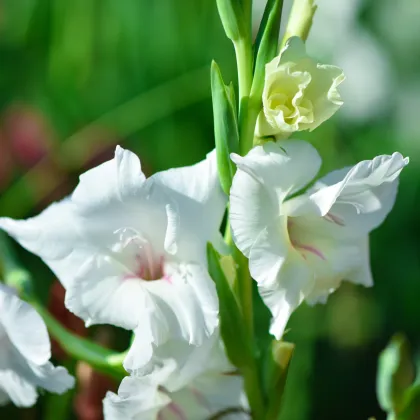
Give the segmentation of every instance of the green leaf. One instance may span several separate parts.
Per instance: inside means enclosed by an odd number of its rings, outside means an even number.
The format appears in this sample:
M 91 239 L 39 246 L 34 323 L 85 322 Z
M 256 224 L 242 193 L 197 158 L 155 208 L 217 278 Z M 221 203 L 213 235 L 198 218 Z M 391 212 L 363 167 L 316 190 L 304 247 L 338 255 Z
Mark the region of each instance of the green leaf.
M 226 86 L 229 97 L 230 102 L 233 108 L 233 109 L 236 121 L 237 119 L 238 111 L 236 103 L 236 99 L 235 90 L 232 82 L 227 86 Z
M 232 363 L 239 368 L 247 367 L 253 356 L 248 341 L 241 314 L 240 308 L 229 281 L 226 277 L 223 269 L 221 265 L 221 257 L 210 243 L 207 244 L 207 255 L 209 272 L 216 285 L 217 293 L 219 298 L 220 326 L 221 333 L 226 349 L 227 354 Z
M 207 255 L 209 272 L 215 283 L 219 300 L 220 327 L 221 335 L 225 344 L 226 352 L 231 362 L 239 368 L 244 379 L 244 386 L 253 417 L 252 418 L 264 419 L 265 408 L 263 400 L 257 361 L 254 355 L 239 305 L 232 288 L 231 279 L 226 278 L 225 272 L 231 277 L 231 269 L 221 265 L 221 257 L 209 242 L 207 248 Z
M 398 418 L 401 420 L 415 420 L 420 418 L 420 383 L 416 383 L 409 387 L 406 391 L 404 395 L 405 400 L 404 403 L 404 408 L 401 414 Z
M 277 55 L 278 51 L 279 35 L 281 15 L 283 3 L 283 0 L 269 0 L 267 3 L 264 14 L 257 37 L 255 47 L 256 56 L 255 60 L 254 77 L 252 86 L 251 95 L 256 98 L 261 98 L 264 84 L 265 72 L 265 65 Z
M 218 169 L 219 177 L 221 185 L 225 193 L 229 194 L 235 169 L 234 163 L 230 160 L 230 152 L 238 152 L 239 137 L 236 113 L 234 105 L 235 101 L 233 87 L 231 86 L 225 86 L 218 65 L 213 61 L 211 67 L 211 83 L 213 107 L 214 125 L 214 129 Z
M 257 35 L 255 39 L 253 47 L 254 53 L 254 63 L 255 63 L 257 55 L 261 42 L 263 35 L 265 31 L 272 7 L 275 0 L 268 0 L 264 9 L 264 11 L 260 24 Z
M 397 414 L 404 410 L 406 403 L 406 397 L 405 393 L 413 382 L 414 378 L 414 365 L 411 359 L 408 342 L 403 335 L 398 334 L 393 337 L 387 347 L 381 352 L 378 363 L 377 384 L 377 395 L 379 403 L 383 410 Z
M 227 37 L 233 41 L 236 41 L 244 35 L 244 18 L 241 4 L 240 0 L 216 0 L 219 14 L 223 26 Z
M 295 347 L 295 345 L 289 342 L 273 340 L 266 362 L 266 378 L 265 382 L 267 397 L 268 395 L 267 419 L 273 419 L 278 418 L 280 412 L 282 397 L 284 390 L 288 373 L 288 371 Z

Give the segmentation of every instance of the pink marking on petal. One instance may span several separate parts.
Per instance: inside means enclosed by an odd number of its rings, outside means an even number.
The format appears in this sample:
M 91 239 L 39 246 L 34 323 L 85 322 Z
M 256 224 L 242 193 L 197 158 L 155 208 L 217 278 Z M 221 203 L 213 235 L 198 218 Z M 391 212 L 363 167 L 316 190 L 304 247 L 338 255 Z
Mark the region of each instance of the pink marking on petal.
M 322 252 L 316 248 L 312 246 L 308 245 L 301 244 L 297 244 L 295 243 L 294 245 L 295 247 L 312 253 L 320 258 L 324 260 L 326 260 L 326 258 Z
M 180 408 L 181 407 L 177 406 L 174 402 L 172 402 L 166 407 L 181 420 L 187 420 L 187 419 L 184 413 Z
M 211 409 L 209 403 L 202 393 L 197 390 L 198 389 L 192 388 L 191 387 L 191 391 L 194 396 L 199 404 L 204 407 L 208 410 L 211 411 Z
M 170 275 L 166 274 L 163 276 L 163 280 L 167 281 L 168 283 L 172 284 L 172 279 Z
M 343 220 L 339 217 L 331 213 L 327 213 L 324 217 L 326 220 L 336 224 L 340 226 L 345 226 L 345 224 Z
M 138 276 L 131 273 L 129 274 L 127 274 L 123 276 L 123 280 L 136 279 L 138 278 Z

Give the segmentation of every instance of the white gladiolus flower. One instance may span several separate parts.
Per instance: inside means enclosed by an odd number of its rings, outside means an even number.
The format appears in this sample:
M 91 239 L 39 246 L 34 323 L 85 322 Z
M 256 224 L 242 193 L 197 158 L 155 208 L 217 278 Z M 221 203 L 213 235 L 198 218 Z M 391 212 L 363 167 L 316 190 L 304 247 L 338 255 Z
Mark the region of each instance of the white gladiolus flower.
M 153 346 L 163 343 L 170 338 L 181 338 L 194 345 L 199 345 L 205 337 L 213 333 L 218 324 L 218 302 L 215 287 L 207 271 L 206 252 L 206 241 L 221 241 L 219 227 L 225 210 L 226 198 L 220 188 L 217 173 L 215 153 L 210 154 L 204 161 L 192 166 L 159 172 L 146 180 L 137 156 L 117 146 L 115 158 L 81 175 L 80 182 L 71 197 L 52 205 L 38 216 L 26 221 L 16 221 L 6 218 L 0 219 L 0 226 L 29 250 L 39 255 L 51 268 L 66 288 L 66 306 L 88 324 L 109 323 L 131 330 L 136 330 L 143 341 L 142 350 L 137 356 L 137 366 L 147 363 L 152 356 Z
M 263 108 L 258 117 L 255 133 L 257 137 L 274 136 L 278 139 L 286 138 L 296 131 L 313 130 L 335 113 L 343 103 L 338 92 L 337 87 L 345 78 L 341 69 L 335 66 L 317 63 L 307 55 L 304 42 L 299 37 L 291 37 L 278 56 L 266 65 L 265 81 L 263 93 Z
M 51 356 L 50 341 L 46 327 L 40 315 L 28 304 L 17 297 L 12 289 L 0 284 L 0 406 L 12 401 L 17 406 L 26 407 L 34 405 L 37 399 L 37 388 L 41 388 L 54 393 L 62 394 L 74 386 L 74 378 L 70 376 L 64 367 L 54 367 L 49 361 Z
M 380 225 L 393 206 L 396 197 L 399 173 L 409 160 L 400 154 L 379 156 L 369 161 L 362 161 L 353 167 L 335 171 L 318 181 L 304 194 L 293 196 L 315 177 L 321 164 L 321 160 L 316 150 L 307 142 L 297 141 L 269 142 L 253 149 L 244 157 L 231 155 L 238 168 L 231 187 L 230 217 L 234 240 L 239 249 L 249 258 L 250 273 L 257 282 L 261 296 L 273 315 L 270 332 L 280 339 L 292 311 L 304 300 L 310 303 L 325 302 L 328 296 L 345 280 L 368 286 L 372 286 L 372 281 L 369 262 L 368 237 L 369 232 Z
M 149 374 L 142 376 L 133 375 L 123 379 L 117 395 L 109 391 L 104 401 L 104 414 L 106 420 L 206 420 L 217 413 L 224 412 L 223 418 L 234 420 L 248 420 L 246 399 L 244 395 L 242 378 L 235 373 L 233 368 L 227 360 L 221 347 L 219 336 L 216 332 L 211 338 L 204 341 L 203 346 L 193 347 L 184 342 L 172 343 L 168 342 L 161 348 L 157 347 L 154 357 L 154 368 Z

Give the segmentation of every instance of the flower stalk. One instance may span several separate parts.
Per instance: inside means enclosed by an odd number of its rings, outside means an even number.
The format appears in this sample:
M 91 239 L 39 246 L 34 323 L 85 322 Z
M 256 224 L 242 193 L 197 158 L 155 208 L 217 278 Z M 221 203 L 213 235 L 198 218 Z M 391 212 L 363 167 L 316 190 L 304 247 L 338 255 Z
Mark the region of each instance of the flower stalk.
M 238 75 L 239 104 L 239 112 L 241 116 L 241 110 L 243 110 L 246 105 L 248 95 L 249 96 L 252 84 L 252 51 L 251 42 L 248 34 L 247 36 L 238 40 L 234 42 L 234 46 L 236 58 Z

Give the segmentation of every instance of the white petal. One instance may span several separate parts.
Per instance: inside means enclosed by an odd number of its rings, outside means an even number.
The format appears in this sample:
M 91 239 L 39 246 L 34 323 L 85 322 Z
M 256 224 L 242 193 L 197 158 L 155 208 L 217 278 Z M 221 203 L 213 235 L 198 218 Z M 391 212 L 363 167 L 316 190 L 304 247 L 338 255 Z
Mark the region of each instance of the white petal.
M 200 346 L 191 345 L 183 340 L 170 340 L 165 343 L 158 346 L 153 346 L 153 357 L 149 357 L 150 363 L 139 370 L 137 367 L 142 365 L 138 360 L 144 352 L 144 345 L 145 343 L 141 334 L 136 334 L 134 341 L 124 362 L 124 367 L 130 374 L 138 376 L 151 373 L 154 367 L 171 360 L 176 364 L 176 370 L 173 375 L 169 375 L 165 380 L 165 388 L 170 391 L 176 391 L 186 386 L 198 375 L 205 370 L 225 371 L 226 372 L 234 369 L 226 357 L 218 330 L 209 337 L 206 338 Z
M 105 414 L 105 419 L 130 419 L 141 420 L 151 418 L 155 420 L 158 413 L 158 419 L 189 419 L 204 420 L 226 408 L 237 407 L 247 408 L 246 400 L 244 396 L 242 379 L 238 376 L 226 375 L 222 372 L 230 373 L 232 368 L 226 358 L 220 357 L 220 342 L 218 332 L 200 347 L 188 346 L 185 342 L 177 341 L 156 348 L 154 355 L 154 363 L 153 368 L 148 374 L 140 376 L 132 376 L 123 380 L 118 392 L 118 396 L 109 392 L 104 402 Z M 248 418 L 247 417 L 233 417 L 241 420 Z M 223 368 L 228 368 L 228 371 L 219 371 Z
M 244 157 L 232 155 L 232 160 L 237 164 L 238 168 L 233 180 L 230 197 L 230 219 L 234 240 L 239 249 L 248 257 L 252 245 L 259 233 L 281 213 L 281 204 L 287 196 L 296 192 L 309 183 L 319 170 L 321 160 L 317 152 L 309 143 L 296 140 L 276 143 L 270 142 L 254 148 Z
M 59 202 L 54 203 L 37 216 L 24 220 L 15 220 L 8 218 L 0 218 L 0 228 L 4 230 L 21 244 L 26 249 L 42 258 L 45 262 L 57 276 L 65 287 L 71 280 L 72 274 L 84 261 L 87 255 L 82 250 L 83 240 L 78 231 L 72 211 L 73 205 L 69 199 L 65 199 Z
M 292 313 L 300 304 L 313 286 L 313 277 L 304 259 L 290 244 L 287 232 L 287 218 L 283 216 L 278 219 L 276 223 L 269 226 L 261 232 L 251 249 L 249 263 L 251 275 L 257 281 L 259 292 L 264 302 L 271 311 L 273 318 L 270 331 L 277 339 L 281 338 L 289 318 Z
M 369 240 L 368 236 L 364 236 L 359 242 L 359 255 L 360 255 L 358 267 L 346 276 L 346 280 L 350 281 L 356 284 L 362 285 L 366 287 L 373 287 L 373 281 L 370 263 Z
M 96 323 L 108 323 L 137 331 L 135 343 L 142 347 L 138 352 L 131 350 L 126 361 L 127 370 L 146 369 L 152 355 L 152 344 L 157 345 L 164 343 L 171 338 L 183 339 L 192 344 L 201 344 L 204 338 L 212 334 L 218 324 L 218 302 L 214 284 L 204 267 L 192 264 L 168 266 L 168 274 L 165 279 L 146 281 L 136 278 L 125 278 L 117 266 L 92 260 L 83 272 L 82 276 L 75 279 L 72 286 L 68 290 L 66 298 L 67 307 L 91 324 Z
M 214 414 L 226 409 L 233 408 L 241 408 L 245 410 L 248 408 L 244 393 L 242 377 L 239 375 L 219 373 L 212 373 L 208 372 L 198 377 L 193 383 L 193 393 L 198 400 L 203 404 Z M 244 412 L 242 413 L 239 412 L 234 415 L 226 418 L 247 420 L 250 416 Z
M 67 369 L 61 366 L 54 366 L 52 363 L 48 362 L 40 366 L 33 364 L 27 364 L 23 363 L 15 366 L 16 370 L 22 377 L 27 378 L 29 382 L 52 393 L 63 394 L 75 386 L 75 378 L 68 373 Z
M 13 346 L 17 349 L 24 358 L 33 363 L 38 364 L 46 363 L 51 358 L 50 342 L 47 330 L 44 322 L 38 313 L 28 304 L 17 297 L 12 290 L 0 284 L 0 322 Z
M 241 376 L 228 375 L 218 372 L 206 372 L 195 379 L 189 386 L 177 392 L 171 394 L 172 403 L 163 409 L 160 414 L 162 420 L 187 419 L 205 420 L 227 409 L 247 409 L 246 402 L 243 393 L 243 385 Z M 249 415 L 245 412 L 239 412 L 228 416 L 222 416 L 230 419 L 243 420 L 249 419 Z
M 179 224 L 176 229 L 176 240 L 178 248 L 177 252 L 178 258 L 201 262 L 205 261 L 205 244 L 214 239 L 219 230 L 226 207 L 227 198 L 220 187 L 217 170 L 216 154 L 213 150 L 206 159 L 194 165 L 185 167 L 172 169 L 154 174 L 149 180 L 158 185 L 168 198 L 179 216 L 177 220 Z M 174 229 L 168 229 L 168 234 L 173 234 Z
M 308 303 L 326 302 L 327 297 L 338 288 L 343 280 L 347 280 L 367 285 L 371 280 L 368 259 L 368 251 L 366 237 L 356 238 L 343 232 L 339 234 L 340 226 L 323 218 L 303 217 L 289 218 L 289 235 L 294 247 L 303 257 L 314 278 L 314 288 L 304 296 Z
M 408 164 L 408 159 L 395 152 L 392 156 L 385 155 L 379 156 L 370 161 L 363 161 L 351 168 L 347 168 L 333 172 L 317 182 L 306 198 L 289 213 L 295 216 L 303 214 L 311 214 L 324 216 L 331 212 L 339 217 L 344 225 L 351 224 L 351 228 L 357 229 L 357 225 L 363 225 L 363 231 L 367 232 L 378 226 L 384 219 L 392 207 L 395 199 L 398 183 L 398 176 L 404 166 Z
M 90 206 L 109 205 L 116 201 L 126 200 L 136 195 L 145 181 L 145 177 L 141 169 L 140 159 L 133 153 L 118 146 L 117 145 L 114 159 L 106 162 L 88 171 L 80 176 L 80 182 L 72 195 L 72 199 L 76 204 L 88 207 Z
M 341 97 L 338 91 L 338 87 L 345 79 L 343 71 L 341 68 L 331 65 L 325 65 L 317 64 L 315 69 L 312 72 L 312 81 L 309 85 L 304 96 L 311 100 L 314 114 L 313 118 L 313 122 L 305 123 L 301 123 L 301 130 L 308 129 L 311 131 L 317 127 L 332 116 L 343 104 Z
M 117 395 L 111 392 L 108 392 L 103 402 L 104 406 L 104 416 L 105 420 L 156 420 L 159 410 L 166 405 L 170 403 L 170 399 L 164 394 L 158 390 L 158 384 L 153 382 L 152 378 L 146 376 L 141 378 L 137 377 L 128 377 L 124 378 L 120 385 Z
M 147 305 L 147 293 L 142 285 L 142 280 L 135 278 L 125 277 L 127 274 L 114 258 L 110 255 L 108 258 L 90 257 L 73 280 L 72 284 L 67 290 L 65 303 L 67 308 L 86 321 L 87 325 L 108 323 L 128 329 L 136 328 L 141 317 L 145 313 Z
M 11 370 L 0 370 L 0 390 L 2 397 L 0 405 L 7 403 L 9 399 L 18 407 L 29 407 L 35 405 L 37 398 L 37 393 L 34 386 Z M 6 394 L 7 398 L 3 395 Z
M 204 339 L 212 334 L 218 325 L 218 301 L 215 286 L 207 271 L 204 267 L 194 264 L 178 265 L 167 280 L 146 282 L 145 287 L 149 293 L 155 306 L 154 316 L 156 321 L 152 324 L 164 324 L 171 338 L 183 338 L 191 344 L 200 345 Z M 157 345 L 167 340 L 156 340 Z M 158 332 L 154 330 L 152 335 L 156 338 Z
M 151 330 L 150 323 L 146 321 L 139 324 L 139 327 L 134 332 L 134 339 L 131 344 L 123 364 L 125 370 L 131 374 L 137 376 L 141 376 L 150 373 L 155 365 L 155 361 L 153 357 L 156 352 L 156 345 L 153 344 L 154 339 Z M 165 343 L 160 345 L 165 346 Z
M 166 232 L 164 244 L 164 248 L 168 253 L 172 254 L 176 254 L 178 250 L 177 239 L 179 232 L 179 215 L 176 210 L 174 205 L 169 204 L 165 205 L 168 223 L 168 227 Z
M 70 376 L 64 367 L 55 367 L 48 361 L 50 357 L 50 342 L 46 327 L 40 315 L 28 304 L 20 299 L 6 286 L 0 284 L 0 330 L 2 335 L 1 340 L 0 390 L 4 391 L 16 405 L 28 406 L 34 404 L 36 399 L 36 386 L 52 392 L 62 393 L 74 386 L 74 378 Z

